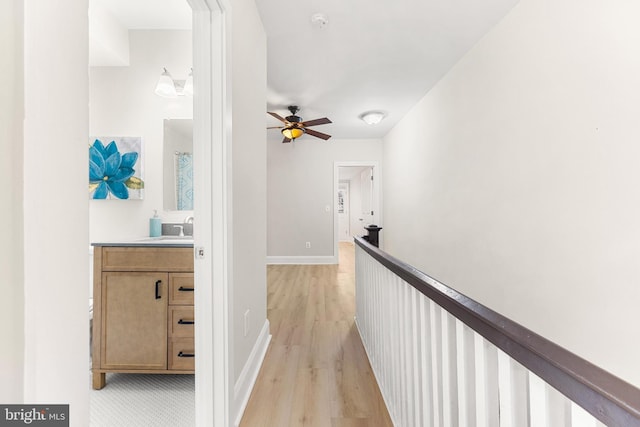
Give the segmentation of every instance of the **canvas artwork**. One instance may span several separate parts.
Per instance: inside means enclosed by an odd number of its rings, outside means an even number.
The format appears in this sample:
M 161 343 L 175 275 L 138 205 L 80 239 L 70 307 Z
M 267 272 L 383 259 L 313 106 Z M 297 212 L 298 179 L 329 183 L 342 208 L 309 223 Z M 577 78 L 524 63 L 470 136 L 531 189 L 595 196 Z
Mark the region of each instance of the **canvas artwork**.
M 144 191 L 144 183 L 142 153 L 142 137 L 91 137 L 89 147 L 89 194 L 91 199 L 143 199 Z

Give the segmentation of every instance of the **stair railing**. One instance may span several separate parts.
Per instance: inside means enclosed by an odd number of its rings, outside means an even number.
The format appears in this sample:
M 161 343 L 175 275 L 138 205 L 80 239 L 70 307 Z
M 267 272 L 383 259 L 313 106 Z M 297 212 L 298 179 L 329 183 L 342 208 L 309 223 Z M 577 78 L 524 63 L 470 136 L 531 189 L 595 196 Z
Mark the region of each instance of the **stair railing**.
M 452 289 L 361 239 L 356 237 L 356 323 L 373 369 L 395 427 L 456 427 L 513 427 L 536 426 L 584 427 L 612 426 L 621 427 L 640 426 L 640 390 L 548 340 Z

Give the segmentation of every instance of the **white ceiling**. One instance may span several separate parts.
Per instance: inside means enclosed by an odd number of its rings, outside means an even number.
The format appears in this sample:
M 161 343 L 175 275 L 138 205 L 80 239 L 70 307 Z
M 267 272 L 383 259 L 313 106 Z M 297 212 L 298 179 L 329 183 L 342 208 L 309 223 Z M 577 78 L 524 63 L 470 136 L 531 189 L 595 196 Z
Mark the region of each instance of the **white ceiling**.
M 298 114 L 305 120 L 328 116 L 334 123 L 313 127 L 318 131 L 331 134 L 335 138 L 378 138 L 384 136 L 486 32 L 516 4 L 519 0 L 396 0 L 392 1 L 372 0 L 255 0 L 267 35 L 268 63 L 268 79 L 267 110 L 276 112 L 282 116 L 288 115 L 287 106 L 293 104 L 302 107 Z M 127 28 L 165 28 L 182 29 L 190 27 L 190 10 L 185 0 L 91 0 L 102 4 Z M 361 121 L 357 116 L 368 110 L 384 110 L 388 115 L 380 125 L 371 126 Z M 328 19 L 328 24 L 322 27 L 312 24 L 311 16 L 322 12 Z M 283 139 L 277 130 L 269 130 L 269 140 Z M 265 123 L 269 126 L 278 126 L 277 120 L 265 114 Z M 308 135 L 299 140 L 316 140 Z

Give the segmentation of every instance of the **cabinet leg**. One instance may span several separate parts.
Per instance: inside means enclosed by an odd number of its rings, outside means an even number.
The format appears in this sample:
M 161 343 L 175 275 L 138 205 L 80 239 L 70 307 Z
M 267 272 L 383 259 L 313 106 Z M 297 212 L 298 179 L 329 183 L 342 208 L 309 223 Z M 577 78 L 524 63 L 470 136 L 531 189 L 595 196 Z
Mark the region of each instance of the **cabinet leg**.
M 103 388 L 106 384 L 106 375 L 105 373 L 97 372 L 93 372 L 92 375 L 92 381 L 93 389 L 98 390 Z

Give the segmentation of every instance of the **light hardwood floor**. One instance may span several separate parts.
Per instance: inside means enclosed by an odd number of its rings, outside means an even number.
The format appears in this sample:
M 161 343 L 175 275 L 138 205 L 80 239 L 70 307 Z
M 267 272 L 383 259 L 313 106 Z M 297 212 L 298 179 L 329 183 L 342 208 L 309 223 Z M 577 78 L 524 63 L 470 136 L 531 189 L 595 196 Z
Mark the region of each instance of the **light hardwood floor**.
M 392 425 L 354 322 L 355 305 L 354 292 L 354 247 L 352 243 L 340 243 L 340 265 L 277 265 L 268 267 L 268 316 L 271 328 L 272 340 L 240 426 L 245 427 L 286 427 L 290 426 L 339 427 L 384 427 Z

